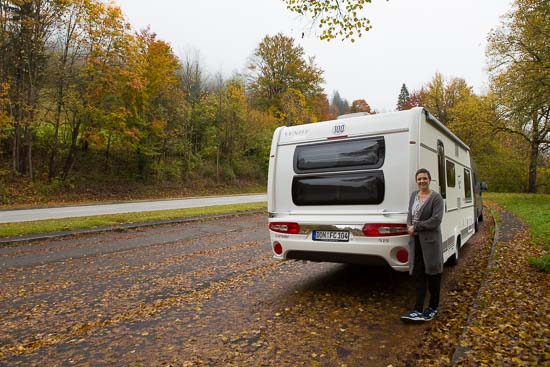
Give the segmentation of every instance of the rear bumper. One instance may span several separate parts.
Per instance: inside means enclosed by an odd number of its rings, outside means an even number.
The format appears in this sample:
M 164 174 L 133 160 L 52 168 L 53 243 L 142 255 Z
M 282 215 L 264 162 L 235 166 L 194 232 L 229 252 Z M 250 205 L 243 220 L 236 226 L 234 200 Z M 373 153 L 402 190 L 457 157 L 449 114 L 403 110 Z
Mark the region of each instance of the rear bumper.
M 273 249 L 273 243 L 277 242 L 281 244 L 283 251 L 280 255 L 273 253 L 275 258 L 281 260 L 294 259 L 327 262 L 349 263 L 373 265 L 382 265 L 386 264 L 398 271 L 408 271 L 408 263 L 403 263 L 397 260 L 396 252 L 405 249 L 408 253 L 408 244 L 409 236 L 405 235 L 390 237 L 361 237 L 351 234 L 349 242 L 340 242 L 316 241 L 312 240 L 310 233 L 306 234 L 298 234 L 294 235 L 277 233 L 270 231 L 271 243 Z
M 397 259 L 397 253 L 404 251 L 409 252 L 408 244 L 410 235 L 390 235 L 377 237 L 371 236 L 366 236 L 362 229 L 366 223 L 373 224 L 377 223 L 400 224 L 406 224 L 406 213 L 368 214 L 329 214 L 322 211 L 322 214 L 312 215 L 287 215 L 268 218 L 270 223 L 293 223 L 299 226 L 297 233 L 283 233 L 269 229 L 272 251 L 275 258 L 281 260 L 294 259 L 324 262 L 352 263 L 374 265 L 386 264 L 397 271 L 408 271 L 408 262 L 402 262 Z M 323 241 L 313 240 L 312 232 L 320 230 L 327 231 L 344 231 L 349 232 L 349 241 Z M 281 244 L 282 250 L 278 254 L 273 250 L 276 243 Z

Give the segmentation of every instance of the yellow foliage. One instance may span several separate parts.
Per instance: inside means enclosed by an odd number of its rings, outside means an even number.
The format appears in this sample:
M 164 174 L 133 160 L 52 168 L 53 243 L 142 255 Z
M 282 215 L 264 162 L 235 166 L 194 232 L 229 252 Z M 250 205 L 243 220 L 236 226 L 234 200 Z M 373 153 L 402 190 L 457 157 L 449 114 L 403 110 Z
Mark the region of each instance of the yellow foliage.
M 166 122 L 162 120 L 156 119 L 154 119 L 151 124 L 151 128 L 154 130 L 158 130 L 159 131 L 163 130 L 166 126 Z

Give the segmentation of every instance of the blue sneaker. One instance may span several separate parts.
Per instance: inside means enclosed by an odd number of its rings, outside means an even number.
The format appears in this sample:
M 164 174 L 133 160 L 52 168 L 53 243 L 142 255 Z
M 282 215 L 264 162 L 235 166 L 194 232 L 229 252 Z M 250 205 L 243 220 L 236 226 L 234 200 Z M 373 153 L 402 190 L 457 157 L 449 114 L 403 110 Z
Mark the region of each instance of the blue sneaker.
M 438 310 L 433 308 L 429 307 L 422 313 L 422 317 L 424 321 L 430 321 L 435 318 L 438 314 Z
M 415 310 L 413 310 L 401 316 L 401 320 L 420 321 L 424 321 L 423 313 L 419 311 Z

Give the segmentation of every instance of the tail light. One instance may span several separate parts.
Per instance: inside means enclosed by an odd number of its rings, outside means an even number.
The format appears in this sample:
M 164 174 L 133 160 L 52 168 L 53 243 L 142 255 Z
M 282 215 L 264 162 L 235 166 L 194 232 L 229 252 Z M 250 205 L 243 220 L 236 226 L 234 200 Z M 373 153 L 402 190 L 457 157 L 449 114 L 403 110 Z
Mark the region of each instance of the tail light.
M 298 223 L 288 222 L 273 222 L 269 223 L 269 225 L 270 230 L 275 232 L 293 234 L 297 234 L 300 232 L 300 228 Z
M 396 258 L 399 262 L 403 263 L 407 263 L 408 261 L 409 255 L 407 250 L 403 249 L 399 249 L 396 253 Z
M 277 255 L 281 255 L 283 253 L 283 249 L 281 244 L 278 242 L 274 242 L 273 245 L 273 249 L 274 251 Z
M 365 236 L 372 237 L 383 237 L 392 236 L 407 235 L 408 233 L 406 224 L 402 224 L 388 223 L 382 224 L 378 223 L 376 224 L 364 224 L 362 231 Z

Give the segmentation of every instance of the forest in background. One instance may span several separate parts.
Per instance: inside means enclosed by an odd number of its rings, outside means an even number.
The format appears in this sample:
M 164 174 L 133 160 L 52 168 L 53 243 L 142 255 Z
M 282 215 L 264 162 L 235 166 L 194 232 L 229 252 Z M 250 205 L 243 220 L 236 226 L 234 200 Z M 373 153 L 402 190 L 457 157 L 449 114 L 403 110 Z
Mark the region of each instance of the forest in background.
M 92 186 L 108 188 L 110 184 L 131 187 L 136 183 L 158 188 L 164 185 L 193 188 L 214 184 L 247 187 L 243 182 L 262 185 L 265 181 L 272 133 L 276 127 L 329 120 L 348 112 L 373 112 L 366 99 L 347 102 L 336 90 L 330 98 L 323 91 L 323 72 L 293 39 L 282 34 L 266 35 L 246 62 L 247 71 L 227 78 L 220 74 L 208 74 L 198 57 L 191 55 L 178 57 L 167 42 L 159 39 L 151 29 L 133 30 L 118 7 L 95 0 L 0 0 L 0 200 L 0 204 L 13 204 L 19 187 L 41 188 L 53 194 Z M 471 147 L 480 177 L 487 182 L 491 191 L 530 192 L 550 193 L 549 136 L 550 71 L 547 42 L 550 24 L 549 8 L 544 1 L 518 0 L 499 28 L 490 33 L 487 54 L 491 74 L 490 91 L 478 96 L 463 78 L 447 78 L 438 73 L 420 89 L 409 92 L 405 84 L 396 94 L 397 111 L 422 105 Z

